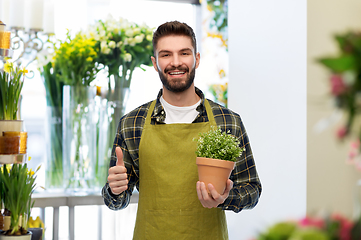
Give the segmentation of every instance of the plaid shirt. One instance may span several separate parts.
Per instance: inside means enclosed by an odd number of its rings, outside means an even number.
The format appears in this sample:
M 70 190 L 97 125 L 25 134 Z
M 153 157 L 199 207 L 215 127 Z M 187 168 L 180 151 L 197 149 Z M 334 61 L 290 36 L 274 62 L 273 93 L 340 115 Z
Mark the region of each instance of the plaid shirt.
M 237 213 L 243 209 L 251 209 L 257 204 L 262 190 L 261 185 L 256 169 L 248 137 L 239 115 L 224 107 L 210 100 L 209 101 L 217 126 L 221 127 L 223 132 L 230 130 L 231 134 L 239 137 L 241 147 L 246 149 L 238 159 L 232 172 L 230 178 L 234 183 L 228 197 L 223 204 L 217 206 L 225 210 L 232 210 Z M 116 137 L 114 141 L 114 145 L 110 162 L 110 167 L 115 166 L 117 160 L 115 152 L 115 147 L 120 146 L 123 151 L 123 158 L 126 169 L 127 167 L 128 181 L 128 189 L 119 195 L 113 195 L 107 182 L 102 190 L 102 195 L 105 203 L 110 209 L 115 210 L 123 209 L 129 204 L 132 193 L 135 187 L 139 190 L 139 146 L 147 112 L 152 102 L 148 102 L 125 115 L 120 120 Z M 160 90 L 151 120 L 151 124 L 164 124 L 165 116 L 165 112 L 160 102 L 160 98 L 162 94 L 162 90 Z M 193 123 L 202 122 L 207 122 L 208 119 L 204 103 L 205 99 L 203 93 L 196 87 L 196 92 L 201 98 L 201 102 L 197 109 L 199 113 Z

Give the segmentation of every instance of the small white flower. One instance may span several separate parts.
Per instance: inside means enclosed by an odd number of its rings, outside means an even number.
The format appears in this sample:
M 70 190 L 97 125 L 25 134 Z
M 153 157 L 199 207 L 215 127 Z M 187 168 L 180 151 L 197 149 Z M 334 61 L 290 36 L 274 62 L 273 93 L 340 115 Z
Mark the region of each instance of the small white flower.
M 124 61 L 129 62 L 131 62 L 132 58 L 132 55 L 130 53 L 126 53 L 125 55 L 124 53 Z
M 116 47 L 121 48 L 121 47 L 123 44 L 123 42 L 121 41 L 117 43 L 116 46 Z
M 108 45 L 110 47 L 108 48 L 114 49 L 116 47 L 116 43 L 114 41 L 110 41 Z
M 146 37 L 146 38 L 148 41 L 152 41 L 153 37 L 152 35 L 148 34 Z
M 136 44 L 137 43 L 141 43 L 142 42 L 144 38 L 144 34 L 139 34 L 141 35 L 137 35 L 134 39 Z
M 130 28 L 125 31 L 125 35 L 129 37 L 133 37 L 134 36 L 134 32 L 133 29 Z

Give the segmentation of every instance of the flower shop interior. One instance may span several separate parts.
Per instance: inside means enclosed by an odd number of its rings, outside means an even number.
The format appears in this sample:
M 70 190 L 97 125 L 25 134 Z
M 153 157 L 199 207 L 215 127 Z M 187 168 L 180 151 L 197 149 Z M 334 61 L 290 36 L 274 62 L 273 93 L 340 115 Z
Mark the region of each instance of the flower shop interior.
M 357 49 L 361 46 L 361 2 L 354 0 L 278 0 L 272 1 L 216 0 L 0 0 L 0 20 L 5 24 L 0 37 L 0 69 L 4 75 L 10 61 L 20 66 L 20 71 L 24 76 L 17 114 L 12 120 L 23 120 L 22 131 L 27 133 L 27 154 L 18 154 L 30 169 L 36 169 L 36 186 L 32 197 L 34 205 L 30 213 L 32 223 L 43 230 L 43 240 L 100 239 L 132 239 L 138 200 L 135 192 L 128 208 L 118 211 L 109 210 L 103 203 L 101 188 L 105 184 L 109 159 L 109 138 L 114 139 L 114 120 L 123 114 L 156 97 L 162 85 L 149 59 L 152 53 L 151 33 L 160 23 L 176 20 L 187 23 L 195 30 L 201 60 L 194 83 L 210 98 L 240 114 L 249 136 L 258 172 L 263 188 L 259 202 L 255 208 L 238 213 L 226 212 L 229 236 L 233 240 L 272 239 L 361 239 L 360 221 L 361 207 L 361 147 L 360 143 L 361 73 Z M 74 90 L 77 83 L 68 77 L 61 84 L 54 76 L 63 67 L 78 71 L 69 54 L 71 46 L 78 57 L 83 54 L 80 67 L 88 68 L 87 75 L 79 78 L 89 80 L 88 86 L 93 88 L 86 92 Z M 91 135 L 94 150 L 72 133 L 57 126 L 82 125 L 90 117 L 81 115 L 74 108 L 75 101 L 80 101 L 84 112 L 92 112 Z M 90 161 L 74 160 L 72 148 L 82 149 L 81 157 L 96 158 Z M 112 52 L 123 50 L 120 58 L 112 59 Z M 9 158 L 0 153 L 0 164 L 4 165 Z M 1 41 L 10 36 L 11 46 L 4 45 Z M 60 62 L 57 71 L 52 62 L 53 56 Z M 117 42 L 106 39 L 119 34 Z M 127 39 L 120 36 L 120 29 L 127 35 Z M 93 174 L 93 181 L 83 176 Z M 74 180 L 75 175 L 85 179 Z M 109 63 L 117 61 L 115 67 Z M 94 169 L 88 167 L 94 163 Z

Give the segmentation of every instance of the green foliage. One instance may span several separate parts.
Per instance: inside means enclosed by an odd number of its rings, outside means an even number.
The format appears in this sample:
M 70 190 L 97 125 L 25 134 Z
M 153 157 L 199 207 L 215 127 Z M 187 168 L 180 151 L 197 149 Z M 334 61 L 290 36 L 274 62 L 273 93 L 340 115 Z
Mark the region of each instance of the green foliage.
M 354 118 L 361 114 L 361 103 L 360 105 L 361 97 L 361 33 L 359 32 L 350 31 L 343 34 L 335 34 L 334 39 L 338 48 L 338 52 L 333 56 L 327 56 L 316 58 L 317 62 L 326 68 L 330 74 L 330 92 L 334 100 L 336 107 L 344 111 L 347 115 L 345 123 L 342 131 L 339 131 L 338 137 L 343 138 L 351 133 L 355 130 L 353 126 L 355 123 Z M 361 140 L 361 130 L 360 126 L 355 126 L 359 129 L 356 132 L 357 139 Z
M 19 231 L 21 225 L 22 225 L 20 216 L 24 217 L 29 218 L 31 209 L 34 203 L 31 196 L 34 191 L 35 187 L 35 183 L 36 177 L 34 172 L 28 170 L 26 162 L 25 164 L 13 164 L 10 170 L 5 163 L 1 168 L 0 175 L 0 179 L 2 191 L 1 197 L 5 208 L 11 212 L 11 223 L 10 227 L 12 235 Z M 27 229 L 26 223 L 22 228 Z M 36 172 L 40 169 L 38 168 Z
M 197 148 L 196 153 L 197 157 L 201 157 L 217 159 L 231 161 L 235 162 L 245 149 L 240 147 L 239 148 L 240 143 L 238 139 L 234 136 L 230 134 L 229 135 L 230 131 L 226 132 L 222 132 L 221 128 L 212 127 L 212 129 L 205 133 L 200 133 L 198 139 L 194 139 L 197 143 Z
M 24 83 L 22 78 L 27 71 L 25 69 L 21 69 L 18 66 L 14 67 L 14 64 L 8 61 L 4 64 L 4 71 L 0 71 L 0 120 L 17 120 L 17 114 L 19 101 L 22 88 Z

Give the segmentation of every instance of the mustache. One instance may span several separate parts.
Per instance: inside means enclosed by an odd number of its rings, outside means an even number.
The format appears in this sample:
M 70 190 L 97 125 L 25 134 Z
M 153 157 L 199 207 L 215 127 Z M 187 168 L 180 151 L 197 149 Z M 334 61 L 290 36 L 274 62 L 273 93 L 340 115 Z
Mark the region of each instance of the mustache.
M 189 68 L 185 66 L 183 67 L 170 67 L 165 69 L 164 72 L 167 73 L 167 72 L 176 70 L 180 71 L 184 71 L 188 72 L 189 70 Z

